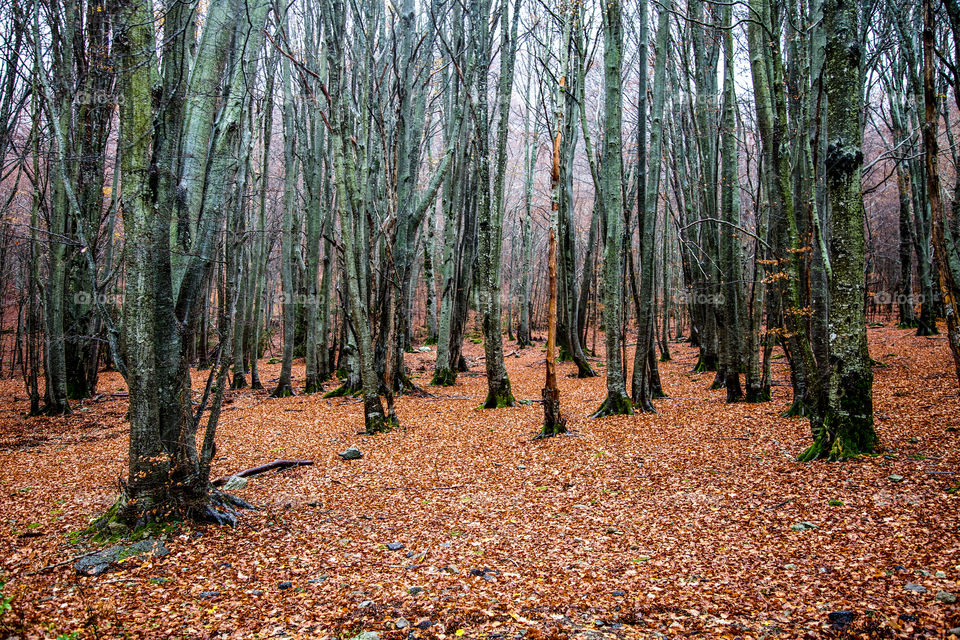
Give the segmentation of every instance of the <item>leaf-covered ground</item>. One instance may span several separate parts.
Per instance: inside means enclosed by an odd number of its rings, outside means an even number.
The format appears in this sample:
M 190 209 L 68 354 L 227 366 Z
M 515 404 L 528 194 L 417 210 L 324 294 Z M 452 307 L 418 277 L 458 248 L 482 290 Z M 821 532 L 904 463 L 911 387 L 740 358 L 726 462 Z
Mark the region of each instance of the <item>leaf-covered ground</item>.
M 355 400 L 300 396 L 277 401 L 260 392 L 231 392 L 219 432 L 215 477 L 282 458 L 312 459 L 316 465 L 258 476 L 237 494 L 263 509 L 244 513 L 237 528 L 186 526 L 161 534 L 170 553 L 163 558 L 135 557 L 99 577 L 78 576 L 71 563 L 34 572 L 89 550 L 74 534 L 115 500 L 127 457 L 124 384 L 115 373 L 101 378 L 102 395 L 67 417 L 24 420 L 24 392 L 16 381 L 0 382 L 0 568 L 4 597 L 12 599 L 0 633 L 43 638 L 78 631 L 81 637 L 221 638 L 346 637 L 370 630 L 385 640 L 409 638 L 716 637 L 941 637 L 960 624 L 960 606 L 937 601 L 938 592 L 960 593 L 960 496 L 947 493 L 960 482 L 959 400 L 945 341 L 887 327 L 869 330 L 875 373 L 875 417 L 886 455 L 839 464 L 793 462 L 810 441 L 807 420 L 779 418 L 791 396 L 783 358 L 773 362 L 778 383 L 772 403 L 726 405 L 723 391 L 708 391 L 713 374 L 692 374 L 695 350 L 672 344 L 674 360 L 660 366 L 669 399 L 658 401 L 659 414 L 588 420 L 604 397 L 603 377 L 578 381 L 572 364 L 561 364 L 562 407 L 574 435 L 533 442 L 543 411 L 537 402 L 500 410 L 478 410 L 486 391 L 480 361 L 451 388 L 426 387 L 435 397 L 403 397 L 396 402 L 402 429 L 374 437 L 357 436 L 361 407 Z M 544 353 L 539 345 L 507 358 L 516 398 L 540 398 Z M 417 383 L 428 384 L 434 353 L 407 355 Z M 363 460 L 344 462 L 336 454 L 353 445 L 363 450 Z M 263 379 L 275 378 L 280 365 L 264 365 Z M 467 355 L 478 359 L 483 349 L 467 342 Z

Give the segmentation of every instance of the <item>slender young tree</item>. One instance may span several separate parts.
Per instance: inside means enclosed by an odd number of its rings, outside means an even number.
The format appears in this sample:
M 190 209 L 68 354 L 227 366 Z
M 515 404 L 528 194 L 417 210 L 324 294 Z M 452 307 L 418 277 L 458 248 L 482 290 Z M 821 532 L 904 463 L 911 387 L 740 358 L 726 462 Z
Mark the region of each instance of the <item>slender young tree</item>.
M 735 88 L 732 5 L 724 5 L 721 10 L 723 26 L 724 73 L 721 145 L 721 210 L 724 223 L 720 239 L 723 286 L 723 310 L 722 341 L 724 365 L 724 384 L 727 395 L 726 402 L 736 402 L 742 399 L 743 394 L 740 382 L 740 374 L 743 344 L 741 339 L 742 273 L 740 242 L 737 232 L 740 223 L 739 172 L 736 114 L 736 92 Z
M 669 18 L 671 7 L 669 1 L 660 8 L 655 48 L 653 99 L 651 106 L 651 124 L 649 154 L 649 168 L 639 173 L 638 180 L 644 180 L 645 184 L 638 196 L 638 209 L 641 213 L 640 217 L 641 275 L 637 323 L 638 327 L 638 340 L 635 353 L 632 383 L 632 394 L 634 406 L 641 411 L 655 412 L 652 400 L 654 393 L 653 377 L 655 362 L 651 362 L 655 324 L 655 279 L 654 274 L 656 225 L 660 198 L 661 157 L 663 146 L 663 118 L 665 98 L 666 66 L 670 36 Z M 641 121 L 646 119 L 646 95 L 641 102 L 645 110 L 640 115 Z M 638 161 L 638 166 L 648 159 L 641 157 Z M 646 74 L 645 64 L 640 73 Z
M 626 391 L 622 354 L 621 313 L 622 306 L 623 222 L 622 161 L 621 146 L 622 126 L 622 100 L 621 77 L 623 36 L 619 0 L 610 0 L 602 7 L 604 38 L 604 129 L 601 196 L 606 220 L 603 289 L 607 364 L 606 371 L 607 397 L 592 417 L 633 413 L 633 405 Z
M 478 278 L 488 390 L 488 394 L 483 406 L 487 408 L 511 407 L 515 404 L 504 360 L 501 318 L 501 271 L 503 203 L 507 155 L 506 150 L 516 52 L 516 33 L 520 11 L 519 1 L 514 8 L 512 24 L 509 18 L 509 0 L 501 0 L 501 63 L 498 96 L 499 118 L 497 132 L 495 179 L 491 203 L 487 79 L 487 69 L 490 63 L 489 0 L 479 0 L 471 4 L 475 30 L 474 47 L 478 71 L 475 75 L 475 85 L 473 113 L 475 118 L 474 133 L 477 157 L 479 248 Z

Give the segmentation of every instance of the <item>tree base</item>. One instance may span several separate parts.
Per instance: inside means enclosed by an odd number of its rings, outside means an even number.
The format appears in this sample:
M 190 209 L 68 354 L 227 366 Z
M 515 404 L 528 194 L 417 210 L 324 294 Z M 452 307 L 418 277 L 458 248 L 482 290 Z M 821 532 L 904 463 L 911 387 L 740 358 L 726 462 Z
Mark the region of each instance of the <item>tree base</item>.
M 442 369 L 438 368 L 435 371 L 430 384 L 436 386 L 446 386 L 444 387 L 455 386 L 457 373 L 449 369 Z
M 212 487 L 202 490 L 187 486 L 175 485 L 154 498 L 149 505 L 140 505 L 124 496 L 119 497 L 108 511 L 92 523 L 83 533 L 101 541 L 113 540 L 123 536 L 135 539 L 148 537 L 156 533 L 158 525 L 169 525 L 187 521 L 210 524 L 237 526 L 238 510 L 257 510 L 255 506 L 240 498 Z M 116 534 L 117 528 L 122 533 Z
M 512 407 L 516 406 L 516 402 L 510 387 L 509 380 L 498 389 L 489 391 L 488 395 L 483 405 L 483 409 L 496 409 Z
M 769 402 L 771 399 L 771 391 L 769 386 L 753 387 L 748 384 L 746 388 L 746 392 L 743 399 L 747 403 L 756 403 Z
M 710 371 L 717 371 L 717 360 L 715 356 L 711 357 L 701 354 L 698 359 L 698 361 L 693 370 L 694 373 L 702 373 Z
M 335 389 L 324 394 L 321 398 L 327 399 L 331 398 L 355 396 L 359 394 L 360 390 L 353 388 L 349 384 L 345 383 Z
M 778 417 L 807 417 L 811 415 L 810 410 L 800 397 L 795 397 L 790 407 L 785 411 Z
M 859 437 L 861 438 L 838 435 L 831 436 L 825 433 L 816 439 L 812 445 L 798 457 L 798 462 L 807 462 L 816 460 L 833 461 L 843 461 L 858 457 L 862 455 L 875 452 L 877 442 L 875 436 Z
M 585 362 L 577 362 L 578 369 L 577 378 L 582 379 L 596 377 L 597 375 L 595 371 Z
M 924 322 L 921 318 L 918 322 L 915 335 L 919 337 L 938 335 L 939 333 L 935 323 Z
M 400 426 L 395 417 L 384 416 L 381 412 L 380 414 L 367 414 L 365 417 L 365 429 L 364 433 L 367 435 L 375 435 L 388 432 Z
M 594 418 L 598 418 L 615 415 L 634 415 L 634 407 L 632 401 L 624 394 L 610 394 L 608 391 L 608 395 L 600 407 L 589 417 Z
M 566 423 L 566 419 L 562 416 L 560 408 L 560 394 L 558 389 L 544 388 L 542 391 L 542 395 L 544 410 L 544 421 L 543 426 L 536 439 L 546 438 L 565 433 L 567 433 Z
M 231 390 L 237 390 L 246 388 L 247 384 L 245 376 L 241 373 L 235 373 L 232 380 L 231 385 Z
M 280 383 L 275 390 L 271 393 L 270 398 L 281 398 L 292 397 L 295 395 L 291 385 L 288 381 L 287 383 Z
M 49 404 L 39 409 L 36 415 L 47 416 L 54 417 L 52 416 L 69 415 L 74 413 L 67 402 L 62 405 L 53 405 Z
M 725 381 L 725 377 L 720 370 L 716 370 L 716 374 L 714 379 L 710 386 L 710 390 L 717 390 L 725 388 L 726 385 Z
M 307 379 L 305 383 L 304 394 L 308 395 L 320 392 L 323 390 L 322 386 L 320 382 L 314 379 Z

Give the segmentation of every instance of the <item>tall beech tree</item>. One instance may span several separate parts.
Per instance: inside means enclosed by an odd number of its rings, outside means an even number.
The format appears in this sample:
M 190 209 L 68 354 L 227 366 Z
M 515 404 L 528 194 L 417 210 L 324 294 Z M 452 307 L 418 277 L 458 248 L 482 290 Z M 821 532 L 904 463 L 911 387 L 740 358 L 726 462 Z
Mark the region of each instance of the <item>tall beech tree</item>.
M 868 351 L 865 319 L 864 262 L 864 211 L 861 175 L 863 160 L 860 114 L 863 106 L 861 16 L 859 6 L 842 0 L 827 0 L 824 5 L 823 18 L 826 40 L 824 83 L 827 103 L 826 128 L 828 143 L 825 178 L 832 221 L 829 252 L 831 265 L 829 318 L 830 322 L 829 375 L 820 384 L 817 407 L 811 421 L 814 443 L 800 456 L 800 460 L 825 459 L 842 459 L 873 451 L 878 443 L 873 421 L 872 366 Z
M 605 331 L 607 364 L 606 371 L 607 396 L 593 417 L 633 413 L 633 405 L 626 391 L 622 351 L 621 314 L 623 290 L 622 285 L 623 243 L 622 140 L 622 99 L 621 76 L 623 37 L 621 10 L 618 0 L 611 0 L 602 7 L 604 38 L 604 124 L 601 197 L 605 214 L 606 226 L 603 285 L 604 307 L 603 319 Z

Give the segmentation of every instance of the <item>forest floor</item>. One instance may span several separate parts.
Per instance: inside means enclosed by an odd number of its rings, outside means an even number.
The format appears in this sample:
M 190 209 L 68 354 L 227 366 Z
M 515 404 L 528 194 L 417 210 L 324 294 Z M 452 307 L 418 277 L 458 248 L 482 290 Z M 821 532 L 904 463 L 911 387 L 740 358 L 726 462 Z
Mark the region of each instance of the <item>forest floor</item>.
M 537 402 L 499 410 L 479 410 L 485 391 L 481 346 L 466 342 L 474 366 L 451 388 L 426 387 L 435 397 L 402 397 L 396 402 L 401 429 L 373 437 L 361 436 L 361 406 L 355 399 L 323 399 L 318 395 L 268 400 L 266 392 L 231 391 L 219 430 L 215 477 L 279 459 L 311 459 L 316 465 L 253 477 L 237 494 L 263 509 L 242 514 L 237 528 L 186 525 L 161 534 L 168 555 L 131 557 L 100 577 L 79 576 L 70 562 L 35 572 L 83 553 L 91 547 L 76 534 L 114 502 L 128 461 L 125 387 L 117 374 L 103 374 L 100 395 L 67 417 L 25 419 L 24 391 L 18 381 L 0 380 L 0 571 L 3 598 L 13 598 L 0 626 L 0 636 L 115 638 L 349 638 L 361 632 L 377 632 L 382 640 L 406 638 L 943 637 L 960 623 L 960 605 L 941 602 L 960 592 L 960 495 L 947 491 L 960 483 L 960 404 L 945 336 L 917 338 L 908 330 L 870 328 L 876 421 L 885 454 L 839 464 L 794 462 L 811 440 L 807 420 L 778 418 L 791 399 L 784 359 L 774 360 L 777 383 L 772 403 L 726 405 L 723 391 L 708 391 L 713 374 L 694 374 L 695 350 L 672 343 L 673 360 L 660 368 L 669 399 L 657 401 L 658 415 L 588 419 L 604 398 L 604 378 L 575 379 L 573 364 L 560 364 L 562 405 L 573 434 L 534 442 L 543 410 Z M 506 358 L 516 398 L 539 399 L 544 375 L 542 343 Z M 407 355 L 416 382 L 427 385 L 435 353 Z M 351 445 L 362 449 L 363 459 L 345 462 L 336 455 Z M 280 365 L 262 365 L 262 378 L 275 380 Z

